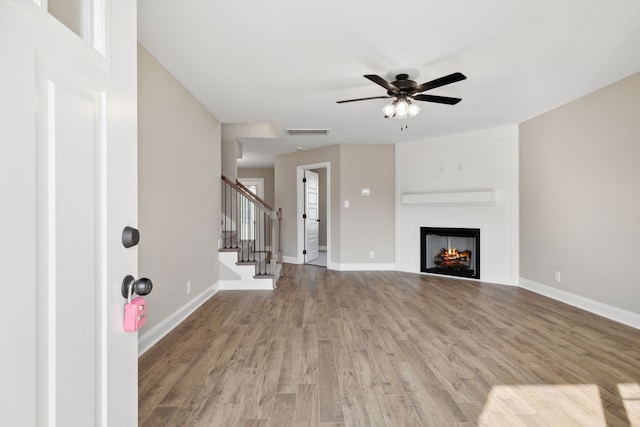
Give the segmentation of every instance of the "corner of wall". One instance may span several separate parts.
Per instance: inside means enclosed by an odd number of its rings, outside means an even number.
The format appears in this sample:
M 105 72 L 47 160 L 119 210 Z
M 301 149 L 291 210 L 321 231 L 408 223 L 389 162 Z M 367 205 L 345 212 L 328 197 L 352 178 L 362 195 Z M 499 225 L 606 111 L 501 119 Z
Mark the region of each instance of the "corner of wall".
M 538 294 L 564 303 L 584 310 L 592 313 L 640 330 L 640 314 L 635 313 L 594 300 L 587 298 L 562 290 L 533 281 L 521 277 L 518 284 L 522 288 Z

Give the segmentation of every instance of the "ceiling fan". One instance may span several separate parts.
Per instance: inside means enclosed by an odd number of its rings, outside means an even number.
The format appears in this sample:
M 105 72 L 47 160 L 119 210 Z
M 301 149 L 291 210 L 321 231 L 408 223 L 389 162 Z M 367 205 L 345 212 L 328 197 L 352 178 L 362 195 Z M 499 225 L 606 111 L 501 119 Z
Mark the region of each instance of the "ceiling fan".
M 411 100 L 422 101 L 444 104 L 454 105 L 462 100 L 459 98 L 422 94 L 422 92 L 453 83 L 466 79 L 466 76 L 461 73 L 457 72 L 430 81 L 419 85 L 414 81 L 409 79 L 407 74 L 398 74 L 395 81 L 389 82 L 383 78 L 377 75 L 365 75 L 363 76 L 387 90 L 387 95 L 337 101 L 337 103 L 344 103 L 374 99 L 395 98 L 392 102 L 386 105 L 383 109 L 386 118 L 393 117 L 400 119 L 416 116 L 420 112 L 420 107 Z

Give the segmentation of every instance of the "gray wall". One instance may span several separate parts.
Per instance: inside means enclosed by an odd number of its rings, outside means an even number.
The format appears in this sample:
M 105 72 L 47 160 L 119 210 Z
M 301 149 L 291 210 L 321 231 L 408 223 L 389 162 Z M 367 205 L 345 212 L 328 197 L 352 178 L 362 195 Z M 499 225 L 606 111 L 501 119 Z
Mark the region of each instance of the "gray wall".
M 298 166 L 329 162 L 331 166 L 329 179 L 331 188 L 330 195 L 331 208 L 328 214 L 331 223 L 330 232 L 329 264 L 339 269 L 349 269 L 354 266 L 360 267 L 364 264 L 393 264 L 395 260 L 395 234 L 394 145 L 338 145 L 277 156 L 275 160 L 275 207 L 283 207 L 283 256 L 296 258 L 297 240 L 297 193 L 296 172 Z M 361 188 L 370 188 L 371 196 L 361 196 Z M 350 200 L 350 208 L 344 208 L 344 200 Z M 375 259 L 369 259 L 369 251 L 374 251 Z
M 139 248 L 139 275 L 153 279 L 155 289 L 148 297 L 148 320 L 142 329 L 143 333 L 170 316 L 218 282 L 218 259 L 217 244 L 220 220 L 220 123 L 140 45 L 138 52 L 139 182 L 139 225 L 141 236 Z M 186 282 L 191 281 L 191 294 L 186 293 Z
M 275 201 L 274 190 L 274 168 L 237 168 L 237 178 L 262 178 L 264 181 L 264 200 L 267 204 L 275 209 L 278 207 L 273 205 Z
M 383 263 L 395 264 L 395 145 L 341 145 L 341 180 L 340 184 L 341 204 L 341 264 Z M 361 193 L 363 188 L 369 188 L 371 194 L 364 197 Z M 349 200 L 350 208 L 344 207 L 344 200 Z M 369 258 L 369 251 L 374 251 L 374 259 Z
M 221 140 L 221 147 L 220 154 L 222 158 L 221 161 L 221 175 L 223 175 L 235 183 L 237 176 L 237 166 L 238 142 L 233 138 L 225 138 Z
M 636 313 L 640 313 L 640 277 L 637 273 L 638 260 L 637 252 L 640 247 L 640 131 L 640 73 L 521 124 L 520 129 L 520 272 L 522 278 L 572 293 Z M 554 271 L 561 272 L 560 284 L 554 280 Z

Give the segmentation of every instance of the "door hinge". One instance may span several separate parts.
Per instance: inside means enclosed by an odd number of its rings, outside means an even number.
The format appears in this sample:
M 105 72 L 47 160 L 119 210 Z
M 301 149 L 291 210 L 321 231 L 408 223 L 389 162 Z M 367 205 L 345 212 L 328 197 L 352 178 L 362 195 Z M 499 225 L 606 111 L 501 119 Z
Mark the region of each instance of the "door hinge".
M 307 181 L 306 177 L 304 178 L 303 178 L 302 182 L 303 180 L 303 184 L 304 183 L 308 182 Z
M 306 255 L 307 253 L 307 251 L 305 250 L 303 250 L 303 255 Z
M 302 218 L 305 219 L 307 218 L 307 215 L 305 214 L 303 214 Z

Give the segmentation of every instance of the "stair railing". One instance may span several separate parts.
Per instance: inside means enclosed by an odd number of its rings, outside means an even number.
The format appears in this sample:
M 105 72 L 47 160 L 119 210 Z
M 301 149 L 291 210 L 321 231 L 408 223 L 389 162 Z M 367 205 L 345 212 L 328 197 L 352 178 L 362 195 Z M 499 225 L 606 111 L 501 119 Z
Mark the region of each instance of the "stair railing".
M 240 182 L 234 182 L 222 175 L 222 209 L 221 250 L 238 250 L 238 263 L 256 263 L 256 276 L 278 276 L 282 268 L 278 268 L 282 258 L 281 247 L 281 231 L 282 209 L 276 210 L 272 208 Z

